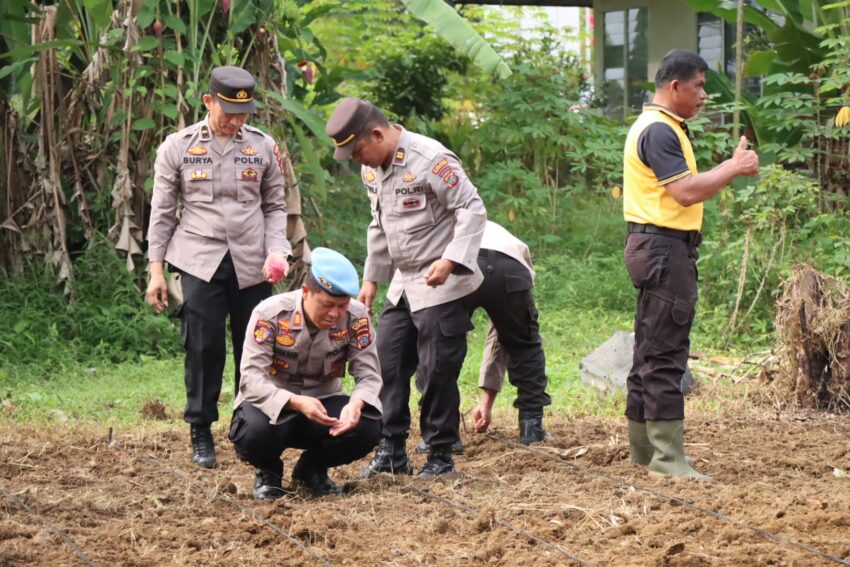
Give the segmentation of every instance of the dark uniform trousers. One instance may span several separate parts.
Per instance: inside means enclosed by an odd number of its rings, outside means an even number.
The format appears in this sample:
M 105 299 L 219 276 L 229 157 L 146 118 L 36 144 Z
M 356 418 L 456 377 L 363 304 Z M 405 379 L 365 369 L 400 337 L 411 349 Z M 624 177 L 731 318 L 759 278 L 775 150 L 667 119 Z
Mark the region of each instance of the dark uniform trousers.
M 279 470 L 281 453 L 288 448 L 303 449 L 305 459 L 315 466 L 329 468 L 352 462 L 363 457 L 373 450 L 380 438 L 380 422 L 376 419 L 362 417 L 354 428 L 341 436 L 334 437 L 329 434 L 329 428 L 313 422 L 300 413 L 280 424 L 271 424 L 268 416 L 246 400 L 234 411 L 229 436 L 240 459 L 256 467 L 271 470 Z M 346 395 L 336 395 L 320 400 L 330 417 L 338 418 L 350 398 Z
M 461 299 L 411 312 L 404 294 L 396 305 L 387 300 L 378 322 L 377 346 L 383 382 L 380 398 L 383 406 L 382 433 L 384 437 L 402 436 L 408 433 L 411 421 L 409 404 L 411 379 L 418 366 L 423 378 L 423 392 L 421 400 L 420 427 L 423 440 L 431 446 L 449 446 L 459 440 L 460 398 L 457 382 L 467 350 L 466 333 L 472 329 L 470 317 Z
M 490 249 L 480 249 L 478 259 L 479 268 L 484 275 L 484 281 L 478 289 L 463 300 L 470 314 L 480 306 L 486 311 L 498 334 L 499 342 L 508 355 L 508 375 L 510 383 L 517 388 L 517 397 L 513 406 L 520 410 L 535 410 L 551 404 L 551 397 L 545 392 L 548 382 L 545 372 L 545 357 L 539 332 L 538 314 L 532 292 L 533 283 L 531 273 L 523 264 L 506 254 Z
M 686 368 L 690 344 L 689 339 L 698 294 L 696 261 L 698 257 L 699 233 L 693 232 L 689 240 L 661 234 L 637 233 L 628 234 L 624 252 L 625 262 L 634 286 L 638 291 L 635 325 L 635 346 L 633 364 L 627 380 L 627 392 L 626 416 L 632 421 L 684 420 L 684 397 L 681 391 L 681 381 Z
M 221 388 L 226 352 L 226 321 L 229 313 L 235 365 L 235 392 L 239 392 L 240 366 L 245 333 L 253 308 L 263 300 L 271 296 L 271 284 L 263 283 L 240 290 L 235 270 L 229 253 L 227 252 L 209 283 L 183 271 L 181 280 L 184 298 L 184 303 L 181 310 L 182 338 L 185 351 L 185 382 L 187 394 L 187 401 L 183 419 L 190 424 L 205 425 L 218 420 L 217 404 Z

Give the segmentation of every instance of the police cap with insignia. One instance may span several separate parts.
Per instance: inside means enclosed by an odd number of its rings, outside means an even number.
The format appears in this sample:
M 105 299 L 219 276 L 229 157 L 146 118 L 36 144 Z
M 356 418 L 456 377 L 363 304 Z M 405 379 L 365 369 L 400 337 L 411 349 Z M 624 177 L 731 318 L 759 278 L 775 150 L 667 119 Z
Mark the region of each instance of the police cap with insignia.
M 226 113 L 232 114 L 255 113 L 256 109 L 254 99 L 255 80 L 249 72 L 239 67 L 231 66 L 223 66 L 212 69 L 209 87 L 209 91 L 212 97 L 216 99 Z
M 347 160 L 352 156 L 357 138 L 363 134 L 369 125 L 377 121 L 384 123 L 388 121 L 378 108 L 368 101 L 353 97 L 347 97 L 342 100 L 334 110 L 326 125 L 326 132 L 333 140 L 336 147 L 333 157 L 338 160 Z
M 320 247 L 312 250 L 312 259 L 311 274 L 321 288 L 330 295 L 337 296 L 357 296 L 359 292 L 359 277 L 353 264 L 344 256 L 338 252 L 327 248 Z

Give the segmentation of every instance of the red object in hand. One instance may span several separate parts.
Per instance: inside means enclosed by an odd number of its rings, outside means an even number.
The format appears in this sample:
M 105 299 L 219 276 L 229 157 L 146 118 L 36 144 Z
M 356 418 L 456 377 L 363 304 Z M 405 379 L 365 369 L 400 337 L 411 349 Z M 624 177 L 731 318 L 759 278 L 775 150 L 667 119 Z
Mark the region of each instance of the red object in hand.
M 281 262 L 272 261 L 269 265 L 268 269 L 268 273 L 271 280 L 275 283 L 279 282 L 285 275 L 286 269 L 286 265 Z

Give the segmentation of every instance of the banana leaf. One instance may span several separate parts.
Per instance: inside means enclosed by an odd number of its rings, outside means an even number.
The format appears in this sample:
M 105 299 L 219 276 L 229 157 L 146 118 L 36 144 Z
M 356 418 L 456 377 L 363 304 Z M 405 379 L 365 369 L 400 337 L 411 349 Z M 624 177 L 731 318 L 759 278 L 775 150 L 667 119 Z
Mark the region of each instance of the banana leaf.
M 725 1 L 727 0 L 684 0 L 695 12 L 709 12 L 724 19 L 729 22 L 734 23 L 737 18 L 737 12 L 736 3 Z M 763 12 L 751 6 L 744 6 L 744 21 L 766 31 L 767 33 L 771 33 L 780 27 Z
M 511 70 L 505 62 L 499 55 L 471 26 L 455 9 L 442 0 L 402 0 L 409 12 L 419 19 L 432 26 L 437 34 L 491 75 L 503 79 L 511 75 Z
M 297 121 L 293 119 L 291 115 L 287 115 L 287 120 L 295 133 L 301 152 L 303 159 L 303 164 L 312 177 L 312 183 L 309 187 L 309 192 L 317 196 L 322 204 L 327 202 L 328 189 L 325 177 L 325 170 L 321 165 L 320 156 L 303 130 Z
M 279 93 L 272 91 L 265 91 L 264 95 L 269 96 L 277 101 L 288 111 L 304 123 L 311 131 L 318 141 L 327 145 L 332 145 L 331 139 L 327 135 L 324 130 L 325 124 L 323 119 L 313 111 L 303 106 L 300 102 L 290 98 L 285 98 Z

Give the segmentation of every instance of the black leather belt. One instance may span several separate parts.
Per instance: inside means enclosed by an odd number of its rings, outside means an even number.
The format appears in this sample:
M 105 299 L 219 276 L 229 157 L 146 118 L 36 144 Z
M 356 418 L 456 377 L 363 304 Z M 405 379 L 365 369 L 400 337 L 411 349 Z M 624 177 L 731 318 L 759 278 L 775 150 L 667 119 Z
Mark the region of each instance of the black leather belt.
M 644 224 L 628 222 L 627 227 L 628 233 L 639 233 L 656 234 L 679 239 L 694 245 L 700 245 L 702 238 L 700 231 L 686 231 L 657 226 L 650 224 Z

